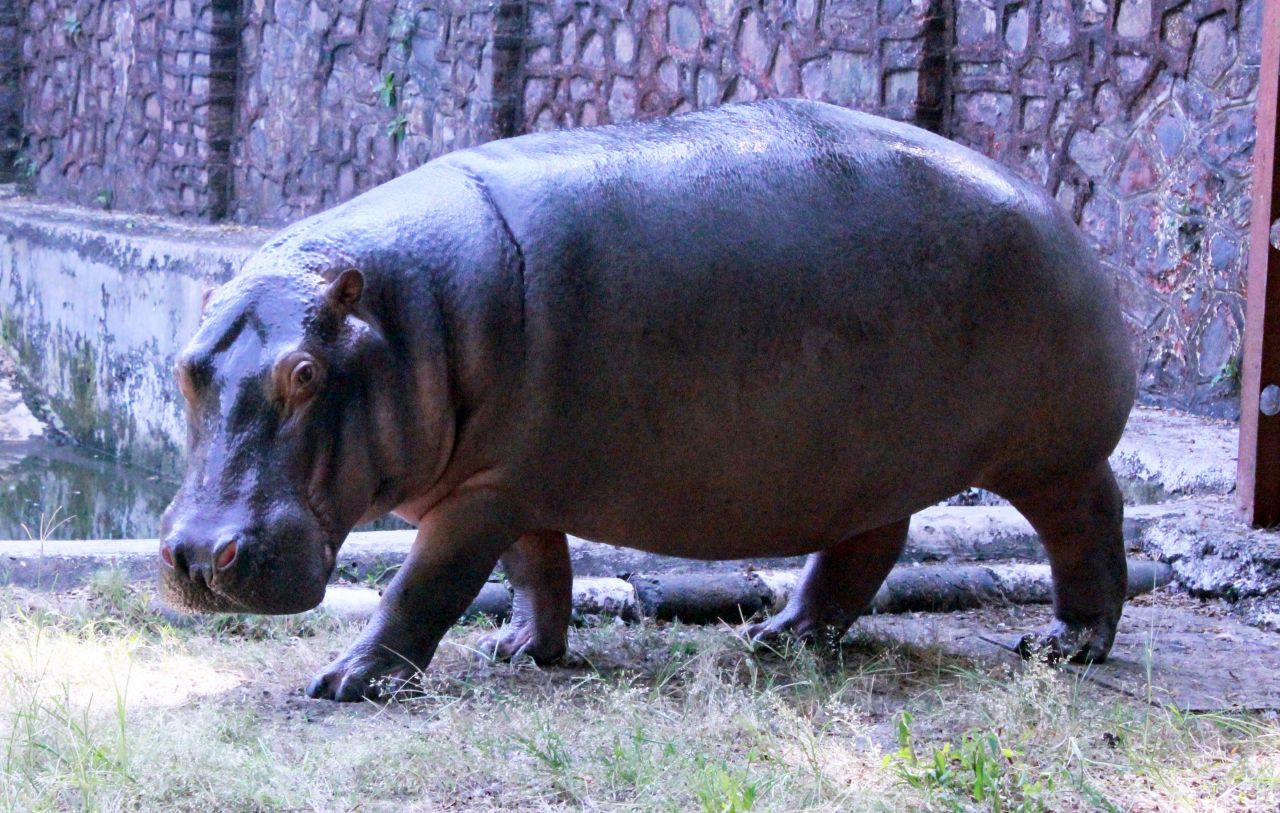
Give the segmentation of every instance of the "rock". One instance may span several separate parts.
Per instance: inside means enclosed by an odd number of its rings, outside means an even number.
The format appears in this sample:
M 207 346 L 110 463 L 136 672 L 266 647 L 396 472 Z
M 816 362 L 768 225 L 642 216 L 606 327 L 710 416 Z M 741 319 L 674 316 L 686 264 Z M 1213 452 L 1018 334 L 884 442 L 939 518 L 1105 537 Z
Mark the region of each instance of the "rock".
M 1244 524 L 1235 513 L 1234 506 L 1225 501 L 1197 503 L 1178 519 L 1157 520 L 1140 533 L 1142 548 L 1150 555 L 1171 565 L 1177 581 L 1194 595 L 1234 600 L 1280 593 L 1280 532 L 1253 529 Z
M 583 614 L 615 616 L 625 621 L 639 621 L 642 614 L 636 590 L 631 583 L 623 579 L 606 577 L 585 577 L 573 579 L 573 606 L 576 613 Z

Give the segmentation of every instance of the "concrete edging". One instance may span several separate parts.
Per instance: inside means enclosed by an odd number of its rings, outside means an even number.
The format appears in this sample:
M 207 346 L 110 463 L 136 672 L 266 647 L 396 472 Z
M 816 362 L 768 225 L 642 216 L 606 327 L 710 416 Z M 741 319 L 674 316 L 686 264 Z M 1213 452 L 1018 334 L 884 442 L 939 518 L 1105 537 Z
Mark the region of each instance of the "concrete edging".
M 985 562 L 1008 560 L 1044 561 L 1044 552 L 1032 528 L 1013 508 L 1006 506 L 936 506 L 914 514 L 902 564 L 945 562 Z M 157 541 L 136 540 L 61 540 L 0 542 L 0 582 L 38 589 L 62 589 L 81 584 L 102 569 L 118 569 L 131 581 L 155 578 Z M 624 577 L 639 573 L 741 573 L 751 570 L 782 570 L 800 566 L 801 557 L 770 557 L 722 562 L 708 562 L 669 557 L 570 537 L 570 553 L 576 577 Z M 348 580 L 380 583 L 398 568 L 413 541 L 414 531 L 378 531 L 352 534 L 343 546 L 336 575 Z M 1203 508 L 1197 500 L 1187 500 L 1155 505 L 1130 507 L 1126 510 L 1125 537 L 1130 550 L 1140 549 L 1143 531 L 1157 521 L 1166 522 L 1197 514 Z
M 729 573 L 634 575 L 627 579 L 612 577 L 580 577 L 573 581 L 573 605 L 576 615 L 609 615 L 632 623 L 643 618 L 691 623 L 740 622 L 763 611 L 774 613 L 784 607 L 801 579 L 799 570 L 772 570 Z M 871 606 L 870 613 L 943 612 L 1006 604 L 1043 604 L 1052 602 L 1052 581 L 1048 564 L 998 564 L 994 565 L 921 565 L 896 568 L 879 590 Z M 332 586 L 321 607 L 332 614 L 352 621 L 367 618 L 375 611 L 381 596 L 370 588 Z M 1130 597 L 1167 585 L 1173 580 L 1172 568 L 1166 563 L 1132 559 L 1127 561 Z M 503 620 L 511 614 L 512 595 L 505 583 L 488 582 L 463 616 L 484 615 Z

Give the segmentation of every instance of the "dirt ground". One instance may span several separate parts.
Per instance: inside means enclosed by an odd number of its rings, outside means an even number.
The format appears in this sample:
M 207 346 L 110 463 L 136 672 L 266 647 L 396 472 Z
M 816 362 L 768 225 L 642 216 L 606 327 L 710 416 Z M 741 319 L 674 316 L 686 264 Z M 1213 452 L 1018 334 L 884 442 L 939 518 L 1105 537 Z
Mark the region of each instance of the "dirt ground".
M 569 661 L 551 669 L 483 662 L 469 649 L 486 625 L 466 624 L 451 632 L 414 695 L 386 704 L 341 705 L 307 699 L 300 691 L 310 674 L 341 650 L 356 628 L 318 613 L 286 618 L 213 617 L 175 626 L 150 609 L 147 592 L 107 574 L 77 592 L 55 596 L 5 589 L 0 595 L 0 737 L 4 738 L 2 810 L 281 811 L 571 810 L 776 811 L 806 810 L 1157 811 L 1267 811 L 1280 809 L 1280 720 L 1268 708 L 1197 710 L 1173 678 L 1177 662 L 1204 675 L 1239 669 L 1250 646 L 1274 659 L 1274 638 L 1227 640 L 1239 631 L 1211 608 L 1166 592 L 1133 605 L 1117 649 L 1117 664 L 1087 670 L 1022 663 L 998 646 L 1044 616 L 1045 608 L 865 618 L 837 652 L 799 647 L 751 652 L 730 628 L 621 623 L 605 618 L 573 630 Z M 1181 635 L 1189 619 L 1203 627 L 1193 654 L 1177 651 L 1159 620 Z

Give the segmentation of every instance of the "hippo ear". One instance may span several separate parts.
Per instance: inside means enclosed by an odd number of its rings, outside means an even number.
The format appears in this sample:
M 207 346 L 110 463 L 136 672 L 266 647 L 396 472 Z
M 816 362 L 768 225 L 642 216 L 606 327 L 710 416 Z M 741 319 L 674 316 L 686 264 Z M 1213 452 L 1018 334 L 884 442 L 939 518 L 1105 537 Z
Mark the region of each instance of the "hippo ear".
M 364 276 L 358 269 L 351 268 L 341 272 L 329 285 L 326 294 L 328 301 L 336 308 L 349 311 L 358 303 L 362 295 L 364 287 Z

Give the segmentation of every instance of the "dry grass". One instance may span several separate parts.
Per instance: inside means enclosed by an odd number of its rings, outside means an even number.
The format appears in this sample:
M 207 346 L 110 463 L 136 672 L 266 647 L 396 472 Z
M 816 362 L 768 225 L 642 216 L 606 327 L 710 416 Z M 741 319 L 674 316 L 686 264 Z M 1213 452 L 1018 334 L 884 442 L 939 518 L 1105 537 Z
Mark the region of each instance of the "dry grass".
M 281 811 L 549 810 L 796 811 L 808 810 L 1155 811 L 1275 810 L 1280 803 L 1280 724 L 1254 716 L 1187 715 L 1120 697 L 1043 664 L 1017 670 L 945 657 L 937 651 L 862 639 L 832 655 L 799 649 L 751 654 L 728 629 L 603 624 L 573 631 L 571 662 L 551 670 L 477 662 L 467 647 L 482 631 L 473 624 L 452 631 L 416 696 L 386 705 L 343 706 L 305 699 L 299 687 L 355 634 L 347 624 L 316 614 L 287 619 L 208 619 L 177 629 L 148 609 L 145 596 L 109 577 L 81 596 L 59 603 L 10 590 L 0 593 L 0 728 L 3 781 L 0 810 Z

